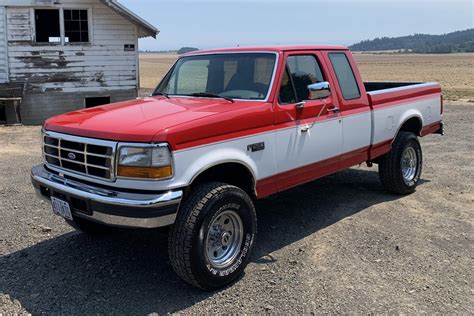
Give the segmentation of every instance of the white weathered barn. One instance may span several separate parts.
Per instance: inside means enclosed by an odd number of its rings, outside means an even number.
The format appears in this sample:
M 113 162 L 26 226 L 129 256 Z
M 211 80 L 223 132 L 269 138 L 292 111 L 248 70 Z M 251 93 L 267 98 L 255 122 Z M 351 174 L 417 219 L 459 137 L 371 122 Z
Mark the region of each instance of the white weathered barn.
M 0 103 L 13 97 L 22 97 L 21 119 L 24 124 L 40 124 L 50 116 L 73 110 L 137 97 L 139 86 L 139 72 L 138 39 L 145 37 L 156 37 L 159 31 L 153 26 L 136 15 L 115 0 L 0 0 Z M 0 122 L 5 115 L 5 105 L 0 116 Z

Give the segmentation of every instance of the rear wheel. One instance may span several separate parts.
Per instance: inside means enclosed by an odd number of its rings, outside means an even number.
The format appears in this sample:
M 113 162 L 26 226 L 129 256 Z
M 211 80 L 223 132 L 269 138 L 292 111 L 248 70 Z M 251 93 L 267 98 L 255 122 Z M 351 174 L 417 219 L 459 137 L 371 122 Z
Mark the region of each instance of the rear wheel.
M 243 190 L 231 185 L 213 182 L 199 185 L 192 191 L 191 195 L 181 206 L 176 222 L 170 231 L 169 240 L 169 249 L 170 261 L 175 271 L 183 280 L 192 285 L 207 290 L 214 290 L 225 286 L 236 280 L 243 272 L 248 262 L 256 235 L 256 215 L 254 206 L 251 199 Z
M 379 176 L 384 187 L 390 192 L 403 195 L 414 192 L 422 173 L 422 153 L 421 146 L 415 134 L 408 132 L 401 131 L 397 136 L 392 146 L 391 151 L 379 159 Z

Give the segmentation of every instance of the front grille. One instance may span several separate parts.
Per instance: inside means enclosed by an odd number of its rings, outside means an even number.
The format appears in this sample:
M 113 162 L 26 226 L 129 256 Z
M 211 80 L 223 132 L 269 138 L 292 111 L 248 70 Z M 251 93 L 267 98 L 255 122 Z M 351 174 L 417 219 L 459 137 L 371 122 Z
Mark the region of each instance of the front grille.
M 54 167 L 97 178 L 111 180 L 114 176 L 114 161 L 115 147 L 112 142 L 102 141 L 65 135 L 60 135 L 54 134 L 43 134 L 43 151 L 45 160 L 47 164 Z

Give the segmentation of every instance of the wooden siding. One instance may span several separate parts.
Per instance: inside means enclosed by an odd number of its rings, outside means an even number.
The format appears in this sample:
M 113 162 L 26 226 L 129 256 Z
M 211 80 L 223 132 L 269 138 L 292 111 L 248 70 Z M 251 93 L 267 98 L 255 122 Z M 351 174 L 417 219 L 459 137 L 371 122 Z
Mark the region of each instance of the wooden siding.
M 25 44 L 30 44 L 32 39 L 32 34 L 30 12 L 30 8 L 16 8 L 6 7 L 7 29 L 7 38 L 8 42 L 28 42 Z
M 37 95 L 33 98 L 25 97 L 23 108 L 23 120 L 27 123 L 37 122 L 54 114 L 62 113 L 70 110 L 85 107 L 83 102 L 77 103 L 78 98 L 70 98 L 58 97 L 59 92 L 69 96 L 75 93 L 81 96 L 86 94 L 90 96 L 106 94 L 111 95 L 115 94 L 134 98 L 138 92 L 138 52 L 136 26 L 120 15 L 97 0 L 61 0 L 61 4 L 53 7 L 58 8 L 82 8 L 90 10 L 89 16 L 91 20 L 90 39 L 91 43 L 83 44 L 48 45 L 34 43 L 34 23 L 32 9 L 25 7 L 6 7 L 9 77 L 11 82 L 26 82 L 26 95 Z M 135 51 L 129 52 L 124 50 L 124 44 L 135 44 Z M 39 107 L 42 113 L 36 113 Z M 36 103 L 29 104 L 30 99 Z M 132 96 L 129 91 L 135 91 Z M 38 97 L 41 93 L 46 95 Z
M 7 55 L 6 32 L 5 8 L 5 7 L 1 6 L 0 7 L 0 83 L 3 83 L 8 82 L 8 65 Z
M 129 90 L 119 89 L 121 90 L 96 92 L 81 92 L 76 91 L 72 93 L 64 92 L 31 93 L 27 94 L 23 99 L 23 104 L 21 113 L 22 119 L 22 123 L 26 125 L 38 125 L 43 123 L 45 119 L 61 113 L 77 110 L 85 107 L 85 97 L 102 97 L 106 96 L 111 98 L 111 102 L 117 102 L 132 99 L 136 97 L 136 93 L 135 89 Z M 52 102 L 61 106 L 46 106 Z

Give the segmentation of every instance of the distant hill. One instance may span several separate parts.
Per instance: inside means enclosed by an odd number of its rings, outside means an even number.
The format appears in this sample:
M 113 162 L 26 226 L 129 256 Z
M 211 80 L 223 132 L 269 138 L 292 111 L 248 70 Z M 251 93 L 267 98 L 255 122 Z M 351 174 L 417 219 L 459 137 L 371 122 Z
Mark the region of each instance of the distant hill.
M 179 55 L 184 54 L 190 52 L 199 50 L 198 48 L 190 47 L 182 47 L 182 48 L 177 51 L 177 52 Z
M 420 53 L 443 53 L 466 52 L 474 52 L 474 28 L 446 34 L 439 35 L 417 34 L 408 36 L 388 38 L 388 37 L 376 38 L 372 40 L 365 40 L 349 47 L 353 51 L 400 51 Z

